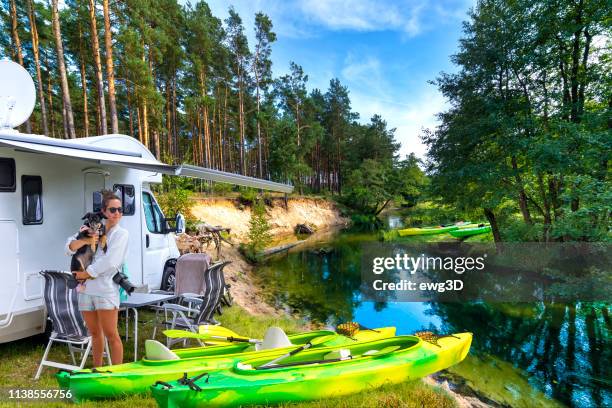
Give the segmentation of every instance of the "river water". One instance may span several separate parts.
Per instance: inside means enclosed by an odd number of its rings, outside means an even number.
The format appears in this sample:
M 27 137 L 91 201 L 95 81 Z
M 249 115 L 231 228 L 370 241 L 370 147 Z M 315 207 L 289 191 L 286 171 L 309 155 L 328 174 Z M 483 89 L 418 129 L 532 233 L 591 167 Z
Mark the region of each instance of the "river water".
M 501 303 L 377 302 L 363 301 L 360 294 L 361 276 L 361 248 L 364 243 L 376 241 L 379 234 L 338 231 L 323 236 L 283 254 L 270 258 L 255 271 L 269 301 L 291 312 L 296 312 L 308 319 L 332 326 L 342 322 L 355 321 L 367 327 L 397 326 L 397 334 L 410 334 L 423 329 L 446 333 L 468 331 L 475 333 L 470 358 L 451 371 L 461 378 L 459 387 L 468 388 L 478 395 L 507 406 L 553 406 L 596 407 L 612 406 L 612 351 L 610 345 L 610 333 L 612 326 L 609 303 Z M 401 218 L 391 214 L 387 219 L 388 228 L 401 228 Z

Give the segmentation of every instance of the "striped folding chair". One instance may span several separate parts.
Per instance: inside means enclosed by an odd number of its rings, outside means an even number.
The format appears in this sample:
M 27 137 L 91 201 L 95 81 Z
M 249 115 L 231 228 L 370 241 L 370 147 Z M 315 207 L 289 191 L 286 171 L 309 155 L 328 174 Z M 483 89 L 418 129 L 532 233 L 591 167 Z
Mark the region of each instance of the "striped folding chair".
M 35 379 L 39 378 L 44 366 L 54 367 L 66 370 L 83 369 L 92 346 L 92 342 L 78 308 L 78 294 L 76 290 L 70 288 L 69 282 L 72 277 L 72 273 L 57 271 L 41 271 L 41 275 L 45 278 L 45 286 L 44 295 L 48 318 L 52 321 L 52 331 L 47 346 L 36 374 Z M 48 356 L 53 343 L 62 343 L 67 345 L 72 359 L 72 365 L 48 360 Z M 110 355 L 107 342 L 105 341 L 106 355 L 110 366 Z M 74 353 L 82 354 L 81 360 L 78 366 Z
M 223 271 L 224 267 L 230 263 L 230 261 L 223 261 L 212 265 L 205 274 L 202 301 L 196 321 L 200 324 L 219 324 L 214 318 L 214 313 L 218 311 L 223 297 L 226 293 L 227 287 L 224 277 Z
M 214 314 L 219 308 L 222 298 L 227 290 L 227 286 L 224 279 L 223 268 L 231 262 L 229 261 L 223 261 L 211 265 L 202 272 L 203 276 L 203 280 L 201 288 L 198 293 L 186 293 L 182 294 L 182 301 L 189 303 L 189 307 L 181 305 L 171 304 L 163 304 L 167 316 L 172 315 L 164 323 L 167 329 L 185 329 L 197 333 L 200 324 L 220 324 L 213 318 Z M 167 343 L 168 347 L 177 342 L 183 342 L 186 347 L 186 339 L 172 339 L 168 338 Z

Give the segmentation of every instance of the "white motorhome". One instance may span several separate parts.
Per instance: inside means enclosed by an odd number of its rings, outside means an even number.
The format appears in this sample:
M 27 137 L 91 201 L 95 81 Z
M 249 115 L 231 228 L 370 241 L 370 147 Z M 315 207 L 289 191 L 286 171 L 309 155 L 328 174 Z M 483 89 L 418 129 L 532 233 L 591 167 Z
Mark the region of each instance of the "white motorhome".
M 122 224 L 130 233 L 129 252 L 127 264 L 130 280 L 136 285 L 147 285 L 149 289 L 165 288 L 173 278 L 174 263 L 179 255 L 174 236 L 150 189 L 151 184 L 160 183 L 164 174 L 194 177 L 203 179 L 283 192 L 292 192 L 292 186 L 189 165 L 170 166 L 159 162 L 147 148 L 133 137 L 116 134 L 68 140 L 56 139 L 38 135 L 22 134 L 12 129 L 22 122 L 6 127 L 6 119 L 0 127 L 0 344 L 44 332 L 46 323 L 41 270 L 69 270 L 70 259 L 64 252 L 65 239 L 80 229 L 82 215 L 99 207 L 99 190 L 111 189 L 121 196 L 124 208 Z

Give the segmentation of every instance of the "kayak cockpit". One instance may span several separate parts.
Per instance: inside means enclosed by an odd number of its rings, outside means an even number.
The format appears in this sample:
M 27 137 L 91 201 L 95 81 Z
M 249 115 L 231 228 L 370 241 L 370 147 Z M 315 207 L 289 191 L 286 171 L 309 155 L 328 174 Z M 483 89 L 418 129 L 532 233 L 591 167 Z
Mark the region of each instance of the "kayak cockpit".
M 274 360 L 269 357 L 262 357 L 244 360 L 236 364 L 235 371 L 243 373 L 275 370 L 308 365 L 335 363 L 345 361 L 354 361 L 358 359 L 369 359 L 382 357 L 389 354 L 403 352 L 417 348 L 421 345 L 422 341 L 419 337 L 413 336 L 398 336 L 396 337 L 363 343 L 352 344 L 348 344 L 341 348 L 336 347 L 333 351 L 326 347 L 320 348 L 315 348 L 288 356 L 280 361 L 276 361 L 272 364 L 269 364 Z

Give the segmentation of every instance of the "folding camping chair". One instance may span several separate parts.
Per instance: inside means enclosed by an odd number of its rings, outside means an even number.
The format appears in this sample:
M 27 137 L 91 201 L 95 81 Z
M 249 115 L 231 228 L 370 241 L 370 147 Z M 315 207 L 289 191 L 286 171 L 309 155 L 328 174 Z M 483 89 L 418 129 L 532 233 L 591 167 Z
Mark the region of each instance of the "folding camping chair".
M 163 307 L 166 319 L 163 323 L 166 329 L 185 329 L 197 333 L 199 325 L 204 324 L 219 324 L 214 318 L 214 314 L 219 308 L 221 301 L 227 290 L 227 286 L 224 279 L 223 268 L 231 262 L 227 261 L 223 261 L 212 265 L 201 272 L 202 278 L 202 283 L 200 289 L 194 293 L 183 293 L 182 298 L 183 302 L 187 302 L 189 306 L 174 304 L 164 304 Z M 167 338 L 167 344 L 169 347 L 174 343 L 182 341 L 186 345 L 186 339 L 173 339 Z M 181 273 L 180 257 L 177 263 L 177 275 Z M 178 283 L 180 278 L 177 278 L 177 288 L 179 288 Z M 189 254 L 192 255 L 201 255 L 199 254 Z M 192 306 L 197 306 L 197 309 Z
M 156 311 L 155 322 L 152 337 L 155 340 L 158 327 L 168 328 L 169 314 L 171 309 L 184 312 L 190 317 L 194 317 L 197 311 L 192 308 L 192 303 L 189 299 L 195 299 L 199 297 L 203 286 L 204 273 L 208 268 L 211 260 L 210 256 L 204 253 L 189 253 L 179 257 L 175 264 L 174 281 L 172 291 L 157 290 L 151 291 L 151 293 L 162 294 L 175 294 L 181 296 L 173 305 L 158 305 L 151 307 Z M 182 302 L 186 303 L 186 307 L 178 307 Z M 160 322 L 160 315 L 164 316 Z M 174 307 L 175 303 L 178 306 Z M 185 302 L 183 298 L 187 299 Z
M 68 286 L 68 282 L 72 277 L 71 272 L 43 271 L 41 273 L 45 280 L 44 297 L 48 316 L 52 324 L 52 331 L 47 346 L 36 374 L 35 379 L 39 379 L 44 366 L 54 367 L 67 370 L 83 369 L 92 346 L 91 338 L 88 334 L 83 320 L 78 308 L 78 292 Z M 72 359 L 73 365 L 51 361 L 47 359 L 52 346 L 55 342 L 67 344 Z M 108 345 L 105 339 L 105 350 L 109 365 L 111 364 Z M 78 365 L 75 357 L 75 352 L 83 355 Z

